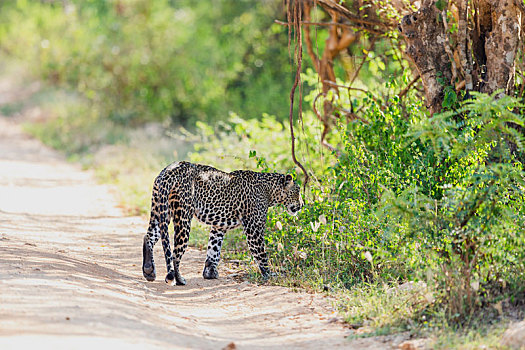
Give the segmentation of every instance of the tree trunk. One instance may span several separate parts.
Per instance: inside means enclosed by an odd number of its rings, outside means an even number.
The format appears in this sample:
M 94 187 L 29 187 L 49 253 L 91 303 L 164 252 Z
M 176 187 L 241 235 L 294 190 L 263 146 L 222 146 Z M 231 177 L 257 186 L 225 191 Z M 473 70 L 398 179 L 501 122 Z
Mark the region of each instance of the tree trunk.
M 443 22 L 440 20 L 441 12 L 432 1 L 426 1 L 422 6 L 420 10 L 404 17 L 401 22 L 399 28 L 406 40 L 407 44 L 406 54 L 412 60 L 418 71 L 421 78 L 425 91 L 427 107 L 432 115 L 433 114 L 440 111 L 443 98 L 443 81 L 450 82 L 452 77 L 452 73 L 450 59 L 445 49 L 445 45 L 448 39 L 445 33 Z
M 491 26 L 482 34 L 486 37 L 485 43 L 486 65 L 486 75 L 483 80 L 482 92 L 491 93 L 499 89 L 503 89 L 505 93 L 509 93 L 514 85 L 515 64 L 515 60 L 520 40 L 521 18 L 521 13 L 516 5 L 514 0 L 481 0 L 479 6 L 485 10 L 483 13 L 490 14 L 490 18 L 484 19 L 484 22 L 490 22 Z M 490 12 L 486 10 L 490 8 Z
M 509 93 L 514 86 L 515 62 L 521 37 L 522 17 L 520 0 L 471 0 L 439 1 L 427 0 L 422 2 L 421 8 L 416 12 L 405 16 L 398 27 L 406 40 L 407 46 L 406 53 L 415 65 L 422 79 L 428 107 L 432 114 L 441 111 L 445 85 L 455 86 L 457 90 L 462 89 L 492 93 L 500 89 L 505 93 Z M 448 20 L 455 21 L 457 30 L 452 31 Z M 451 42 L 456 44 L 451 48 Z

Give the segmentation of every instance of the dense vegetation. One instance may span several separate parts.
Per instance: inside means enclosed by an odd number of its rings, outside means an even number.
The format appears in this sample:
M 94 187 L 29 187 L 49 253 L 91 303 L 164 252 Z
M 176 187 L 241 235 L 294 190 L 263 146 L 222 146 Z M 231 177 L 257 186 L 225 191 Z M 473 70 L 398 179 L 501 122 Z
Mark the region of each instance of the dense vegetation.
M 266 240 L 274 268 L 279 274 L 274 283 L 331 291 L 340 298 L 347 322 L 379 332 L 405 329 L 434 331 L 445 325 L 470 325 L 476 320 L 477 310 L 498 318 L 509 308 L 524 304 L 525 278 L 525 150 L 523 104 L 519 97 L 473 93 L 465 97 L 448 88 L 442 111 L 431 118 L 417 89 L 402 90 L 410 84 L 410 69 L 399 53 L 397 38 L 393 34 L 370 45 L 370 38 L 362 35 L 351 48 L 356 56 L 364 53 L 363 64 L 334 66 L 342 87 L 351 79 L 359 89 L 331 97 L 335 109 L 353 112 L 354 118 L 338 119 L 325 136 L 332 148 L 321 145 L 322 124 L 316 116 L 317 98 L 324 89 L 312 67 L 303 70 L 304 115 L 295 124 L 298 158 L 308 169 L 311 179 L 305 190 L 306 206 L 297 218 L 290 218 L 280 207 L 270 212 Z M 50 110 L 53 118 L 28 128 L 46 142 L 96 168 L 103 179 L 120 182 L 129 205 L 147 213 L 151 180 L 162 165 L 173 160 L 173 150 L 161 149 L 162 132 L 137 136 L 137 130 L 158 122 L 180 148 L 174 156 L 214 165 L 222 169 L 251 168 L 263 171 L 290 171 L 303 181 L 290 156 L 289 126 L 282 121 L 287 115 L 294 68 L 288 50 L 287 28 L 272 22 L 286 14 L 279 2 L 221 1 L 90 1 L 60 2 L 5 1 L 0 4 L 0 52 L 10 60 L 18 59 L 55 91 L 65 91 Z M 239 231 L 227 240 L 226 255 L 249 258 Z M 108 143 L 117 144 L 117 155 L 102 148 Z M 326 33 L 320 30 L 317 44 L 322 48 Z M 397 285 L 414 281 L 412 288 L 398 289 Z M 355 77 L 343 76 L 348 68 L 357 72 Z M 4 114 L 14 113 L 13 108 L 3 109 Z M 135 176 L 139 180 L 118 180 Z

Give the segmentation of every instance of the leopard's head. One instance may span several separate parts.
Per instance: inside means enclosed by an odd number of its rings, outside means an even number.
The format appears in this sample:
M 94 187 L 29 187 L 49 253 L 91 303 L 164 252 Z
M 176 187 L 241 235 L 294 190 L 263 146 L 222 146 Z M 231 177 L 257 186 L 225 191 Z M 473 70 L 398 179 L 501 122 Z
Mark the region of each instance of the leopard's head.
M 287 211 L 290 215 L 295 216 L 300 211 L 304 204 L 300 192 L 300 188 L 298 184 L 294 182 L 292 176 L 288 174 L 284 177 L 283 182 L 283 200 L 282 204 L 285 206 Z

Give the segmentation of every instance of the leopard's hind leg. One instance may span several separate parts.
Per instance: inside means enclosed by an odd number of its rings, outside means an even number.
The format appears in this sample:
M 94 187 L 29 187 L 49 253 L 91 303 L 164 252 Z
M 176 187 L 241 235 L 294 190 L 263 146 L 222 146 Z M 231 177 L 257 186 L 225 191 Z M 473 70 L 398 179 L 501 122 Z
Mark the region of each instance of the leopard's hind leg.
M 177 285 L 185 285 L 186 281 L 181 275 L 179 270 L 180 262 L 188 244 L 191 227 L 191 221 L 194 214 L 194 210 L 191 201 L 190 193 L 186 191 L 180 190 L 179 192 L 170 194 L 170 209 L 173 215 L 174 237 L 174 257 L 173 261 L 174 269 L 174 277 Z
M 144 239 L 143 250 L 143 273 L 147 280 L 153 281 L 156 277 L 153 259 L 153 246 L 158 240 L 160 235 L 163 248 L 167 270 L 167 275 L 165 281 L 169 283 L 174 280 L 175 273 L 172 262 L 173 258 L 168 235 L 168 227 L 172 214 L 169 205 L 168 196 L 174 180 L 171 174 L 162 173 L 155 179 L 152 197 L 152 206 L 149 230 Z

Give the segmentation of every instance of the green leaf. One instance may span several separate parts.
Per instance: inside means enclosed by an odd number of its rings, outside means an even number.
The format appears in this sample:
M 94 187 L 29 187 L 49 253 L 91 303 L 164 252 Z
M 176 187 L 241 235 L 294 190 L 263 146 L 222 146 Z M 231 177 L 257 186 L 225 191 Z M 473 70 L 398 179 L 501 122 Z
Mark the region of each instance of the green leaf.
M 443 0 L 438 0 L 435 4 L 437 8 L 441 11 L 443 11 L 447 6 L 447 1 Z
M 447 90 L 445 94 L 444 100 L 442 104 L 443 107 L 445 108 L 449 108 L 453 106 L 457 101 L 457 96 L 454 90 Z
M 385 63 L 383 61 L 379 60 L 377 60 L 377 65 L 379 69 L 384 71 L 386 68 Z

